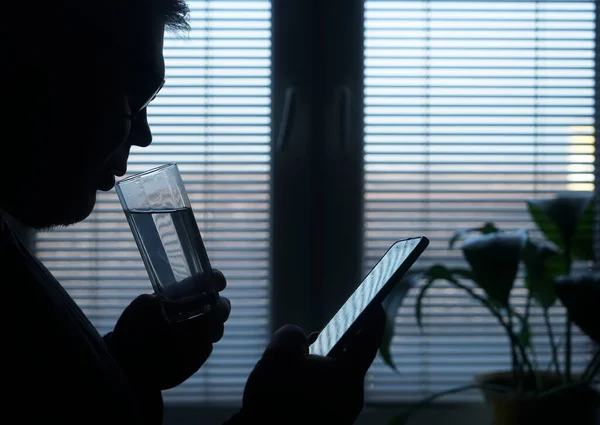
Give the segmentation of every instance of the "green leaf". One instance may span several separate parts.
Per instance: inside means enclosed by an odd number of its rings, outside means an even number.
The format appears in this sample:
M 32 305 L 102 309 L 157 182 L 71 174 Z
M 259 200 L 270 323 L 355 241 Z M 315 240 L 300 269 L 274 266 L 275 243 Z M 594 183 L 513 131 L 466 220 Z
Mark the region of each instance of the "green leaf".
M 482 227 L 474 228 L 463 230 L 456 231 L 452 237 L 449 242 L 449 249 L 453 249 L 454 245 L 458 240 L 466 238 L 468 234 L 474 232 L 478 232 L 482 234 L 486 234 L 495 233 L 501 231 L 491 222 L 486 222 Z
M 437 264 L 432 266 L 424 272 L 423 276 L 426 280 L 426 282 L 421 289 L 416 301 L 415 313 L 418 326 L 422 332 L 423 330 L 423 325 L 422 321 L 423 317 L 422 308 L 422 303 L 427 291 L 436 280 L 454 281 L 455 279 L 454 275 L 471 279 L 472 275 L 469 270 L 455 269 L 449 269 L 442 265 Z
M 416 304 L 415 311 L 416 318 L 419 329 L 423 332 L 422 314 L 422 303 L 425 296 L 427 290 L 432 286 L 435 281 L 436 280 L 432 278 L 428 278 L 425 285 L 421 289 L 417 298 Z
M 502 232 L 487 235 L 471 237 L 463 244 L 463 253 L 472 270 L 475 284 L 484 290 L 490 300 L 502 308 L 508 308 L 510 295 L 517 273 L 521 257 L 521 249 L 524 238 L 522 234 L 510 234 Z
M 482 227 L 478 229 L 480 233 L 484 234 L 488 234 L 500 232 L 500 228 L 499 230 L 492 222 L 486 222 Z
M 557 294 L 561 302 L 568 312 L 570 320 L 575 324 L 589 337 L 599 344 L 600 344 L 600 309 L 598 307 L 600 304 L 600 272 L 587 272 L 580 274 L 574 274 L 559 277 L 556 281 L 556 287 Z
M 528 210 L 531 217 L 537 227 L 544 235 L 547 239 L 562 249 L 565 248 L 559 232 L 556 226 L 545 213 L 544 210 L 540 204 L 543 200 L 529 200 L 527 203 Z
M 543 309 L 547 309 L 551 307 L 555 304 L 557 298 L 555 288 L 555 279 L 559 276 L 567 273 L 567 264 L 564 256 L 547 243 L 535 241 L 527 237 L 522 250 L 522 257 L 526 273 L 525 280 L 525 284 L 531 295 Z
M 397 370 L 392 357 L 390 350 L 395 329 L 395 321 L 398 311 L 410 289 L 422 278 L 422 271 L 413 271 L 407 273 L 395 287 L 383 302 L 383 306 L 386 313 L 386 325 L 381 346 L 380 345 L 379 353 L 385 364 L 395 371 Z
M 531 216 L 538 228 L 545 236 L 549 240 L 564 250 L 567 249 L 572 249 L 575 236 L 578 230 L 579 224 L 583 217 L 589 215 L 593 216 L 593 206 L 589 206 L 593 198 L 593 192 L 570 192 L 558 195 L 552 199 L 539 199 L 527 201 L 528 208 Z M 588 239 L 584 229 L 582 228 L 579 234 L 581 239 L 580 242 L 586 246 L 578 244 L 577 255 L 588 255 L 589 251 L 587 243 Z M 593 218 L 589 223 L 593 222 Z
M 592 197 L 585 208 L 583 213 L 578 222 L 577 229 L 573 237 L 571 249 L 572 254 L 575 258 L 586 261 L 594 260 L 594 237 L 595 213 L 597 205 L 596 198 Z

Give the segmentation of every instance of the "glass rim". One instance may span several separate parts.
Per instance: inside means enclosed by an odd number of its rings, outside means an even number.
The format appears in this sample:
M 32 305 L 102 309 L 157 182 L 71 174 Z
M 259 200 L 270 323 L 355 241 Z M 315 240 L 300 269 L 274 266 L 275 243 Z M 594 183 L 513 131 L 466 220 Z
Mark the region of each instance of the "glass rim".
M 117 187 L 123 183 L 127 183 L 129 182 L 163 170 L 174 166 L 178 169 L 177 164 L 173 162 L 170 162 L 148 170 L 137 173 L 133 175 L 120 180 L 116 183 Z

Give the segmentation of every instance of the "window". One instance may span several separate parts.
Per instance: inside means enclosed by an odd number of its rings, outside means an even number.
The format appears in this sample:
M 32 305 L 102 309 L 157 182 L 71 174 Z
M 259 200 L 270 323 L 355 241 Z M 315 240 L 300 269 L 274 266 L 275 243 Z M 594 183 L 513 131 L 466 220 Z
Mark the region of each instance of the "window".
M 132 148 L 128 173 L 135 173 L 171 161 L 178 162 L 213 266 L 222 270 L 228 278 L 228 294 L 234 306 L 227 327 L 227 335 L 215 346 L 213 355 L 199 373 L 180 386 L 165 393 L 165 402 L 236 403 L 240 400 L 245 380 L 263 350 L 269 331 L 268 255 L 270 168 L 270 3 L 266 1 L 190 1 L 192 31 L 187 39 L 172 35 L 165 39 L 166 85 L 147 111 L 154 136 L 151 148 Z M 81 306 L 102 333 L 110 331 L 122 310 L 137 294 L 152 292 L 149 280 L 114 190 L 108 193 L 99 193 L 97 205 L 92 215 L 80 225 L 37 234 L 36 249 L 41 259 Z
M 365 266 L 372 266 L 397 235 L 427 234 L 432 242 L 420 263 L 455 262 L 460 259 L 460 249 L 448 251 L 448 241 L 455 230 L 470 228 L 491 220 L 502 229 L 511 230 L 531 226 L 524 200 L 568 190 L 594 190 L 594 72 L 595 8 L 593 1 L 539 2 L 455 1 L 391 1 L 367 0 L 365 7 Z M 370 399 L 379 400 L 419 398 L 428 393 L 468 383 L 474 374 L 510 368 L 509 352 L 503 331 L 487 310 L 481 308 L 463 293 L 441 284 L 429 292 L 424 312 L 426 337 L 421 335 L 414 319 L 414 298 L 410 299 L 398 318 L 393 353 L 402 375 L 398 377 L 379 361 L 372 369 Z M 542 367 L 549 363 L 550 351 L 541 316 L 534 326 L 534 340 Z M 584 367 L 585 339 L 575 340 L 581 354 L 575 367 Z M 516 290 L 512 301 L 516 306 L 525 304 L 524 291 Z M 565 329 L 557 316 L 556 329 Z
M 224 337 L 200 372 L 183 385 L 165 393 L 166 403 L 239 405 L 245 380 L 274 329 L 285 323 L 299 324 L 307 333 L 322 327 L 394 240 L 423 233 L 433 240 L 420 264 L 459 261 L 459 251 L 449 251 L 446 244 L 453 231 L 491 220 L 506 230 L 529 225 L 524 200 L 549 196 L 561 190 L 594 190 L 595 63 L 596 15 L 594 0 L 491 1 L 412 0 L 209 0 L 189 2 L 193 29 L 188 38 L 166 37 L 167 84 L 148 110 L 155 141 L 149 148 L 131 150 L 130 174 L 171 161 L 179 163 L 213 266 L 224 271 L 233 308 Z M 475 373 L 507 368 L 510 360 L 503 333 L 483 309 L 469 302 L 465 295 L 440 286 L 430 292 L 425 309 L 427 335 L 421 335 L 414 322 L 414 297 L 410 298 L 398 316 L 393 352 L 402 375 L 395 375 L 377 358 L 367 378 L 367 402 L 406 401 L 471 380 Z M 115 192 L 100 194 L 93 214 L 79 225 L 38 234 L 35 245 L 39 256 L 75 298 L 102 333 L 109 331 L 123 308 L 138 294 L 152 290 Z M 542 365 L 550 358 L 541 319 L 532 329 Z M 574 345 L 580 354 L 573 367 L 585 360 L 586 340 L 579 335 Z M 514 303 L 523 303 L 523 290 L 516 289 Z M 471 395 L 457 395 L 454 400 L 471 400 Z M 563 325 L 557 313 L 556 331 Z

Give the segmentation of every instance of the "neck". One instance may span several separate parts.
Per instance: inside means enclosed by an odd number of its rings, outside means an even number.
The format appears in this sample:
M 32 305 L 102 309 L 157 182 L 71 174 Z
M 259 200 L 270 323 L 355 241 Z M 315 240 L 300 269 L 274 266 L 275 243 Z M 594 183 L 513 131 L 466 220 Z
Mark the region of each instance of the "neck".
M 14 233 L 16 233 L 23 243 L 31 250 L 33 247 L 35 242 L 34 235 L 34 230 L 30 228 L 25 225 L 15 217 L 4 209 L 0 208 L 0 215 L 8 224 Z

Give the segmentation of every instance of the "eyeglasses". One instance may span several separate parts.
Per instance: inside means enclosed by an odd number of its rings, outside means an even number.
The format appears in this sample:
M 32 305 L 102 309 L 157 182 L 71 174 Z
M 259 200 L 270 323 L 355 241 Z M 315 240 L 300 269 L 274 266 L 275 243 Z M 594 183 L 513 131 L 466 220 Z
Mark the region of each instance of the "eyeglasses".
M 119 72 L 121 80 L 125 85 L 125 91 L 130 112 L 125 114 L 126 118 L 132 121 L 152 102 L 163 87 L 165 83 L 164 78 L 154 71 L 151 76 L 140 77 L 139 72 L 140 69 L 155 69 L 147 63 L 143 66 L 147 60 L 140 59 L 139 56 L 132 57 L 131 53 L 128 49 L 124 49 L 121 43 L 116 41 L 114 37 L 110 35 L 102 38 L 102 45 L 109 50 L 105 56 L 112 62 L 114 59 L 114 51 L 119 52 L 120 61 L 124 68 L 119 67 Z M 138 70 L 137 74 L 134 70 Z
M 125 114 L 126 118 L 130 119 L 131 121 L 135 120 L 139 113 L 147 107 L 156 97 L 165 84 L 165 80 L 156 76 L 156 78 L 143 81 L 132 78 L 127 91 L 127 96 L 131 113 L 129 114 Z

